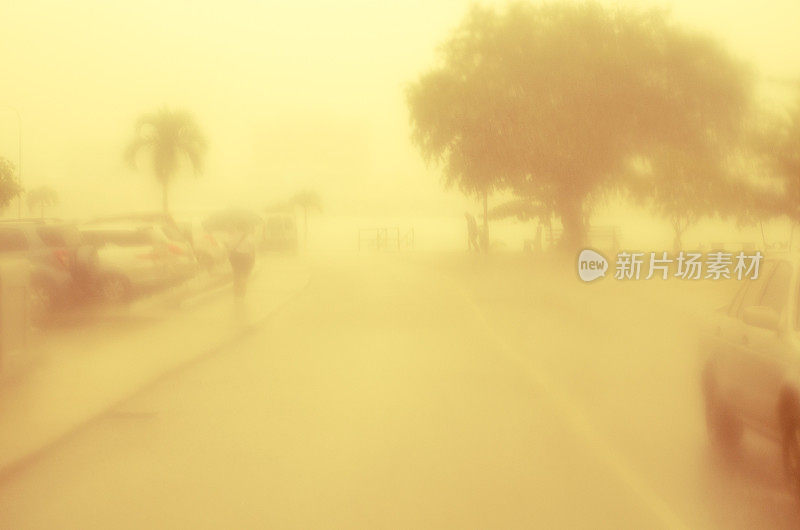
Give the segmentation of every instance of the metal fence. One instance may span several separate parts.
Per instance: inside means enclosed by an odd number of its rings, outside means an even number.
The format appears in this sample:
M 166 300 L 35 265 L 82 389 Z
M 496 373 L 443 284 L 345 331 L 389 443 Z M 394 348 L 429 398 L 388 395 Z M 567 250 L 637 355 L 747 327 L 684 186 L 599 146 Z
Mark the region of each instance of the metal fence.
M 387 251 L 396 251 L 413 249 L 415 245 L 415 235 L 413 227 L 402 234 L 399 226 L 391 227 L 367 228 L 359 229 L 358 236 L 358 250 Z

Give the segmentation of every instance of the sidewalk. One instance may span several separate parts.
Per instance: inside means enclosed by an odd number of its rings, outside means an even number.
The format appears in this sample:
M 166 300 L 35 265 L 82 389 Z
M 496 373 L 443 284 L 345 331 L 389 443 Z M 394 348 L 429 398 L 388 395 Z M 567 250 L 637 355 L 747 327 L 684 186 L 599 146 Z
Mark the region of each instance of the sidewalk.
M 125 316 L 58 332 L 35 343 L 37 362 L 18 377 L 4 381 L 0 388 L 0 477 L 12 471 L 50 445 L 145 387 L 199 359 L 218 351 L 248 331 L 255 328 L 305 287 L 309 278 L 307 268 L 290 258 L 271 258 L 261 261 L 250 282 L 243 306 L 235 307 L 231 286 L 225 285 L 183 301 L 171 300 L 159 306 L 133 306 Z

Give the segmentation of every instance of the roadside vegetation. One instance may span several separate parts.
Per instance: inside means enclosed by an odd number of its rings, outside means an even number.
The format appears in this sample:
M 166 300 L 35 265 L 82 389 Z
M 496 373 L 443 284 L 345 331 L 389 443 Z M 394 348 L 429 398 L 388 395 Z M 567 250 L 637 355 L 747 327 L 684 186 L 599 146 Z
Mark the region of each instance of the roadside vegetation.
M 745 222 L 781 215 L 800 218 L 800 112 L 795 111 L 784 119 L 768 119 L 755 98 L 759 75 L 708 35 L 676 25 L 664 11 L 606 7 L 594 2 L 535 4 L 516 2 L 505 8 L 474 7 L 441 45 L 435 65 L 408 86 L 406 94 L 414 143 L 427 163 L 442 169 L 445 184 L 477 199 L 483 212 L 483 238 L 488 241 L 489 219 L 513 216 L 523 219 L 537 219 L 547 228 L 554 221 L 561 225 L 561 247 L 571 249 L 585 246 L 593 212 L 612 198 L 646 208 L 673 227 L 675 249 L 681 248 L 684 232 L 703 218 L 720 217 Z M 490 209 L 490 197 L 498 192 L 515 199 Z

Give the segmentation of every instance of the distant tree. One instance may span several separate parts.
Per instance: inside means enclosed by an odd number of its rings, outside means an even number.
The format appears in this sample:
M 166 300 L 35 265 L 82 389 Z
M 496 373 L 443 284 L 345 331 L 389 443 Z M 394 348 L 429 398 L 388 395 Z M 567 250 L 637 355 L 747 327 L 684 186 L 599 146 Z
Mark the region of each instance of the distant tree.
M 207 147 L 206 141 L 193 116 L 189 112 L 164 108 L 156 112 L 145 114 L 137 121 L 134 136 L 126 150 L 125 157 L 131 167 L 135 168 L 138 155 L 143 151 L 148 151 L 151 168 L 162 189 L 162 208 L 165 214 L 169 209 L 169 185 L 179 170 L 183 161 L 187 161 L 196 174 L 201 171 Z
M 489 210 L 489 218 L 493 220 L 508 219 L 512 218 L 524 222 L 536 220 L 540 224 L 550 226 L 552 221 L 553 213 L 552 205 L 540 200 L 525 198 L 515 198 L 496 205 Z
M 537 220 L 545 224 L 552 215 L 551 210 L 545 205 L 537 201 L 517 198 L 500 203 L 489 210 L 489 218 L 493 220 L 498 219 L 502 219 L 515 218 L 520 221 Z
M 264 209 L 265 213 L 269 214 L 274 213 L 291 213 L 293 210 L 295 205 L 289 200 L 276 200 L 267 204 Z
M 12 200 L 17 197 L 22 193 L 22 189 L 15 175 L 15 167 L 10 161 L 0 156 L 0 210 L 8 207 Z
M 796 104 L 784 115 L 775 120 L 763 144 L 763 151 L 769 158 L 770 165 L 779 177 L 782 190 L 781 200 L 772 206 L 772 211 L 785 214 L 795 222 L 800 221 L 800 93 L 798 95 Z
M 322 209 L 322 204 L 320 196 L 315 191 L 305 190 L 297 193 L 290 199 L 290 203 L 302 210 L 303 214 L 303 227 L 304 239 L 303 237 L 304 246 L 307 245 L 308 221 L 308 214 L 313 211 L 320 212 Z
M 690 151 L 728 126 L 735 127 L 750 98 L 749 72 L 710 39 L 673 26 L 663 12 L 604 7 L 595 2 L 543 4 L 513 3 L 503 11 L 482 7 L 474 7 L 441 49 L 439 63 L 409 88 L 408 97 L 414 140 L 426 160 L 442 164 L 447 182 L 458 184 L 464 191 L 482 193 L 500 188 L 512 188 L 521 198 L 551 200 L 563 227 L 563 244 L 573 247 L 584 243 L 591 211 L 598 200 L 619 189 L 631 159 L 656 157 L 664 146 Z
M 753 125 L 757 115 L 753 95 L 753 79 L 750 71 L 734 60 L 714 42 L 702 36 L 678 32 L 669 35 L 664 53 L 669 79 L 668 83 L 686 103 L 686 108 L 666 122 L 676 130 L 665 129 L 657 140 L 642 150 L 637 162 L 628 166 L 638 169 L 638 178 L 623 181 L 627 189 L 638 202 L 649 205 L 652 211 L 670 222 L 674 235 L 673 245 L 675 252 L 682 249 L 684 232 L 703 218 L 716 217 L 732 217 L 742 223 L 758 209 L 761 192 L 751 183 L 757 156 L 753 143 Z
M 45 208 L 53 206 L 57 204 L 59 199 L 58 194 L 56 191 L 48 186 L 41 186 L 36 188 L 32 189 L 27 192 L 27 199 L 28 209 L 31 211 L 38 208 L 39 209 L 40 217 L 44 217 Z
M 656 152 L 652 152 L 650 157 L 632 171 L 625 183 L 626 189 L 635 202 L 649 208 L 652 213 L 667 220 L 673 231 L 673 251 L 683 250 L 683 236 L 688 229 L 703 219 L 718 216 L 739 216 L 743 219 L 749 211 L 745 202 L 750 189 L 743 180 L 738 180 L 732 169 L 720 163 L 716 157 L 720 155 L 706 156 L 696 150 L 681 149 L 665 146 Z
M 549 201 L 530 198 L 516 198 L 500 203 L 489 210 L 489 218 L 493 220 L 508 219 L 512 218 L 522 222 L 536 221 L 538 224 L 537 234 L 541 234 L 542 228 L 547 228 L 549 232 L 551 240 L 553 236 L 552 226 L 553 212 L 553 205 L 548 202 Z
M 457 188 L 466 195 L 481 200 L 483 209 L 482 247 L 486 252 L 489 247 L 489 219 L 488 196 L 502 187 L 502 177 L 510 171 L 506 135 L 508 130 L 499 112 L 502 105 L 507 103 L 507 97 L 499 97 L 494 105 L 491 101 L 501 95 L 491 78 L 482 78 L 483 74 L 490 75 L 480 64 L 479 36 L 496 31 L 496 14 L 491 10 L 474 7 L 460 27 L 442 47 L 440 53 L 441 64 L 423 75 L 407 89 L 406 95 L 412 129 L 412 139 L 427 164 L 443 166 L 445 186 Z

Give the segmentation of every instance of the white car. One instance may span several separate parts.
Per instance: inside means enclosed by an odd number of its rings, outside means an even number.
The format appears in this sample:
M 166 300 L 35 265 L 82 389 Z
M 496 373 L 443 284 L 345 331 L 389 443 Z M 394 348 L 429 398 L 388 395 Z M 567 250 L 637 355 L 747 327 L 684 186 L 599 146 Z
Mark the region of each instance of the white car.
M 800 497 L 800 306 L 800 273 L 800 260 L 787 255 L 765 257 L 757 279 L 744 281 L 730 302 L 715 313 L 701 333 L 700 344 L 703 360 L 702 386 L 705 402 L 707 424 L 713 441 L 729 447 L 738 443 L 746 426 L 777 441 L 782 449 L 787 476 L 796 495 Z
M 224 240 L 220 233 L 216 233 L 205 229 L 200 218 L 191 220 L 183 222 L 178 222 L 177 226 L 189 241 L 199 265 L 203 269 L 207 271 L 214 271 L 226 266 L 228 259 L 228 254 L 224 244 Z
M 197 261 L 189 243 L 182 238 L 179 233 L 171 228 L 159 223 L 121 222 L 83 224 L 81 231 L 84 241 L 94 246 L 97 250 L 97 262 L 95 274 L 99 295 L 108 302 L 120 302 L 128 300 L 134 295 L 177 284 L 192 277 L 197 272 Z

